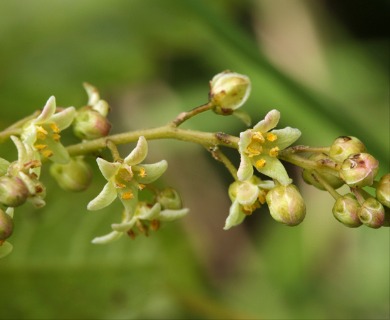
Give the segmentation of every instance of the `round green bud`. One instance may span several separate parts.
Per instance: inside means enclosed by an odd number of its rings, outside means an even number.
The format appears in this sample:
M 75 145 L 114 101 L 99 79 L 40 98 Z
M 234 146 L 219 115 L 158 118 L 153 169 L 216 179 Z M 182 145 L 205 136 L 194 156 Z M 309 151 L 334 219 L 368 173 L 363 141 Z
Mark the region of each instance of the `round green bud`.
M 389 208 L 390 208 L 390 173 L 388 173 L 381 178 L 377 186 L 376 191 L 376 198 L 385 206 Z
M 73 129 L 74 133 L 77 137 L 81 139 L 90 140 L 100 138 L 108 135 L 111 128 L 111 125 L 107 118 L 97 111 L 90 106 L 87 106 L 82 108 L 78 111 L 73 123 Z
M 20 178 L 11 176 L 2 176 L 0 179 L 0 203 L 6 206 L 11 207 L 16 207 L 24 204 L 28 197 L 29 193 L 27 186 L 25 184 Z
M 362 153 L 366 151 L 366 147 L 358 138 L 351 136 L 342 136 L 337 138 L 336 138 L 330 148 L 329 155 L 332 159 L 336 161 L 341 163 L 352 154 Z
M 360 204 L 352 194 L 348 194 L 337 199 L 333 207 L 332 211 L 335 218 L 343 224 L 348 227 L 354 228 L 359 227 L 362 223 L 359 218 L 358 213 L 360 209 Z
M 337 189 L 341 187 L 344 183 L 344 181 L 338 177 L 334 175 L 327 173 L 323 173 L 319 168 L 318 173 L 319 174 L 320 174 L 323 180 L 325 180 L 333 189 Z M 312 175 L 310 170 L 306 169 L 302 171 L 302 176 L 305 182 L 321 190 L 326 190 L 320 182 Z M 319 161 L 325 161 L 330 159 L 324 154 L 319 154 L 315 153 L 317 154 L 312 154 L 309 158 L 310 160 Z
M 13 232 L 13 219 L 6 213 L 0 208 L 0 242 L 5 240 L 11 236 Z
M 180 196 L 178 192 L 174 189 L 170 187 L 168 187 L 158 192 L 157 200 L 161 205 L 162 210 L 166 209 L 176 210 L 182 208 L 182 201 Z
M 63 164 L 53 163 L 50 168 L 50 172 L 53 177 L 57 182 L 61 188 L 67 191 L 72 191 L 76 192 L 83 191 L 88 188 L 92 180 L 92 170 L 88 164 L 81 158 L 72 158 L 67 164 Z
M 363 224 L 369 227 L 373 228 L 377 228 L 381 227 L 384 223 L 385 217 L 385 211 L 383 205 L 376 199 L 371 197 L 371 198 L 366 199 L 363 203 L 358 213 L 359 218 Z
M 379 168 L 379 162 L 371 155 L 367 153 L 359 153 L 351 155 L 344 161 L 342 165 L 339 173 L 341 178 L 351 187 L 361 187 L 368 186 L 372 185 L 375 177 L 378 172 Z
M 269 207 L 270 213 L 273 218 L 277 221 L 285 224 L 291 226 L 297 225 L 302 222 L 306 214 L 306 208 L 305 203 L 299 191 L 296 186 L 291 184 L 286 186 L 282 185 L 277 186 L 269 191 L 266 196 L 266 201 Z
M 228 71 L 225 71 L 214 76 L 210 83 L 210 88 L 209 97 L 210 101 L 214 106 L 214 110 L 217 114 L 226 115 L 230 115 L 235 110 L 241 107 L 247 100 L 249 96 L 251 89 L 251 84 L 249 79 L 247 76 L 232 72 Z

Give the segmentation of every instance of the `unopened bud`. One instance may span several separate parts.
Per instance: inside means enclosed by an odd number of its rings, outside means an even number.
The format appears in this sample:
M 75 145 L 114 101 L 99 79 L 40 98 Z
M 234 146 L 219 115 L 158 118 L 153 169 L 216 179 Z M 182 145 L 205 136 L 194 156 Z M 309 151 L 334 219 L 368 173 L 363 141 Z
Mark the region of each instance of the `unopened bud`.
M 337 199 L 333 207 L 332 211 L 335 218 L 343 224 L 348 227 L 354 228 L 355 227 L 359 227 L 362 223 L 359 218 L 358 213 L 360 209 L 360 204 L 352 194 L 348 194 Z
M 327 173 L 321 172 L 320 168 L 317 173 L 320 174 L 322 179 L 330 186 L 334 189 L 337 189 L 341 187 L 344 183 L 344 181 L 338 177 L 334 175 Z M 304 169 L 302 173 L 302 176 L 305 182 L 321 190 L 326 190 L 322 184 L 313 176 L 311 170 Z M 314 154 L 309 157 L 310 160 L 318 161 L 319 162 L 329 160 L 325 154 Z
M 376 198 L 385 206 L 389 208 L 390 208 L 390 173 L 388 173 L 381 178 L 376 189 Z
M 7 176 L 2 176 L 0 179 L 0 203 L 6 206 L 11 207 L 16 207 L 21 205 L 25 203 L 29 194 L 28 189 L 25 184 L 21 179 L 17 177 Z
M 384 223 L 385 217 L 385 211 L 383 206 L 379 201 L 374 198 L 367 198 L 363 203 L 358 213 L 359 217 L 359 218 L 363 224 L 369 227 L 373 228 L 377 228 L 381 227 Z
M 357 153 L 349 156 L 343 163 L 339 172 L 340 176 L 349 186 L 354 187 L 361 187 L 368 186 L 372 185 L 375 177 L 379 169 L 379 162 L 371 155 L 367 153 Z
M 358 138 L 351 136 L 341 136 L 336 139 L 330 147 L 329 156 L 334 160 L 342 163 L 348 157 L 353 154 L 361 153 L 366 151 L 366 147 Z
M 209 96 L 210 102 L 212 102 L 214 106 L 214 111 L 218 114 L 225 115 L 229 115 L 233 113 L 233 111 L 241 107 L 245 103 L 249 96 L 251 89 L 251 84 L 249 79 L 247 76 L 232 72 L 228 71 L 225 71 L 214 76 L 210 83 L 210 91 Z
M 90 184 L 92 180 L 92 170 L 88 164 L 81 158 L 77 158 L 75 159 L 71 159 L 68 163 L 64 165 L 56 163 L 52 164 L 50 168 L 50 174 L 54 177 L 61 188 L 67 191 L 71 191 L 78 192 L 87 189 Z
M 13 229 L 13 219 L 6 213 L 0 208 L 0 242 L 8 238 L 12 235 Z
M 97 111 L 90 106 L 87 106 L 82 108 L 78 111 L 73 123 L 73 129 L 76 136 L 81 139 L 90 140 L 100 138 L 108 135 L 111 128 L 111 125 L 107 118 Z
M 164 209 L 170 209 L 174 210 L 181 209 L 182 207 L 182 201 L 180 196 L 178 192 L 174 189 L 170 187 L 168 187 L 159 192 L 159 193 L 157 197 L 157 202 L 161 203 L 161 207 L 164 211 Z
M 277 186 L 269 191 L 267 194 L 266 199 L 267 204 L 268 204 L 271 216 L 277 221 L 285 224 L 291 226 L 297 225 L 302 222 L 305 216 L 306 212 L 306 207 L 303 199 L 301 195 L 296 186 L 291 184 L 286 186 L 282 185 Z

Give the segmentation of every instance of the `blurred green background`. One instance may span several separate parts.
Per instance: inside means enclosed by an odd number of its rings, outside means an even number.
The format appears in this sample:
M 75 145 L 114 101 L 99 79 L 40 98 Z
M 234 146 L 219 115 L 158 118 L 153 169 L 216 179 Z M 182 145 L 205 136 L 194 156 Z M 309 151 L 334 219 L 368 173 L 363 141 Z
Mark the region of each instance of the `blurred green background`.
M 87 81 L 97 86 L 112 108 L 113 133 L 165 124 L 180 112 L 204 103 L 207 99 L 209 81 L 213 75 L 227 69 L 249 75 L 254 89 L 245 108 L 256 123 L 272 108 L 280 109 L 282 116 L 280 125 L 300 128 L 303 134 L 298 143 L 321 146 L 328 145 L 339 135 L 357 135 L 382 163 L 382 173 L 389 171 L 388 35 L 386 25 L 390 2 L 383 0 L 368 1 L 238 0 L 114 0 L 50 1 L 0 1 L 0 130 L 42 107 L 50 95 L 55 95 L 58 105 L 80 107 L 88 101 L 81 82 Z M 60 191 L 45 171 L 43 177 L 48 189 L 47 206 L 37 211 L 27 204 L 15 212 L 15 233 L 10 239 L 14 246 L 14 253 L 0 261 L 0 319 L 344 319 L 389 319 L 389 229 L 372 230 L 367 228 L 347 229 L 332 217 L 332 198 L 327 194 L 301 184 L 300 172 L 291 170 L 307 202 L 307 217 L 299 227 L 290 228 L 272 221 L 265 207 L 257 211 L 240 226 L 230 231 L 222 230 L 230 204 L 227 193 L 231 178 L 201 147 L 176 141 L 151 141 L 148 162 L 166 158 L 170 166 L 161 184 L 179 189 L 191 214 L 181 221 L 169 224 L 147 238 L 125 239 L 103 247 L 90 244 L 91 238 L 108 232 L 110 224 L 120 219 L 119 203 L 97 212 L 87 212 L 86 205 L 100 190 L 105 181 L 96 171 L 93 186 L 83 194 L 71 194 Z M 185 123 L 183 127 L 237 134 L 246 128 L 238 120 L 207 113 Z M 8 142 L 0 146 L 1 157 L 14 160 L 15 148 Z M 134 146 L 121 147 L 124 154 Z M 69 135 L 67 144 L 76 141 Z M 237 162 L 236 153 L 228 153 Z

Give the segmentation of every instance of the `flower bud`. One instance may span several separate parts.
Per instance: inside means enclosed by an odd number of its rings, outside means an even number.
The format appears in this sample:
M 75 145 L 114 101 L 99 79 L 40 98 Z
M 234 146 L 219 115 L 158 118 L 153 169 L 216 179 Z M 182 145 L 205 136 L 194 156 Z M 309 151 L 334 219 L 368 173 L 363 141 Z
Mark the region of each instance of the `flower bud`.
M 368 186 L 372 185 L 375 177 L 379 169 L 379 162 L 371 155 L 367 153 L 357 153 L 349 156 L 343 163 L 339 172 L 340 176 L 349 186 L 354 187 L 361 187 Z
M 26 201 L 29 194 L 28 189 L 25 184 L 20 178 L 11 176 L 2 176 L 0 179 L 0 203 L 6 206 L 11 207 L 16 207 L 22 205 Z
M 67 191 L 73 191 L 75 192 L 82 191 L 88 188 L 92 180 L 92 170 L 88 164 L 81 158 L 75 158 L 77 159 L 72 159 L 66 164 L 62 164 L 54 163 L 50 168 L 50 172 L 57 182 L 61 188 Z
M 370 198 L 366 199 L 363 203 L 358 213 L 359 218 L 363 224 L 369 227 L 373 228 L 377 228 L 381 227 L 384 223 L 385 217 L 385 212 L 384 208 L 380 202 L 374 198 Z
M 182 201 L 180 196 L 178 192 L 174 189 L 170 187 L 167 187 L 159 192 L 157 198 L 157 202 L 161 204 L 161 208 L 164 210 L 165 209 L 177 210 L 182 208 Z
M 103 137 L 108 135 L 111 128 L 111 125 L 107 118 L 97 111 L 90 106 L 87 106 L 82 108 L 78 111 L 73 123 L 73 129 L 75 134 L 78 138 L 83 139 L 90 140 Z
M 333 207 L 332 211 L 335 218 L 343 224 L 348 227 L 354 228 L 355 227 L 359 227 L 362 223 L 359 218 L 358 213 L 360 209 L 360 204 L 352 194 L 348 194 L 337 199 Z
M 330 147 L 329 156 L 334 160 L 342 163 L 348 157 L 353 154 L 361 153 L 366 151 L 366 147 L 358 138 L 351 136 L 341 136 L 336 139 Z
M 232 72 L 228 71 L 225 71 L 214 76 L 210 83 L 210 90 L 209 97 L 210 101 L 214 106 L 214 111 L 218 114 L 225 115 L 229 115 L 233 113 L 233 111 L 241 107 L 245 103 L 249 96 L 251 89 L 251 84 L 249 79 L 247 76 Z
M 8 238 L 12 235 L 13 229 L 13 219 L 6 213 L 1 209 L 0 210 L 0 242 L 1 242 Z
M 344 181 L 338 177 L 334 175 L 327 173 L 323 173 L 319 168 L 318 170 L 318 174 L 320 174 L 323 180 L 325 180 L 333 189 L 337 189 L 341 187 L 344 183 Z M 302 176 L 305 182 L 321 190 L 326 190 L 321 183 L 314 178 L 310 170 L 305 169 L 302 173 Z M 309 159 L 315 161 L 325 161 L 330 159 L 326 156 L 327 155 L 321 153 L 321 154 L 316 153 L 310 156 Z
M 388 173 L 381 178 L 376 189 L 376 198 L 385 206 L 389 208 L 390 208 L 390 173 Z
M 268 204 L 271 216 L 277 221 L 285 224 L 291 226 L 297 225 L 302 222 L 305 216 L 306 212 L 306 207 L 303 199 L 301 195 L 296 186 L 290 184 L 286 186 L 282 185 L 277 186 L 269 191 L 267 194 L 266 199 L 267 204 Z

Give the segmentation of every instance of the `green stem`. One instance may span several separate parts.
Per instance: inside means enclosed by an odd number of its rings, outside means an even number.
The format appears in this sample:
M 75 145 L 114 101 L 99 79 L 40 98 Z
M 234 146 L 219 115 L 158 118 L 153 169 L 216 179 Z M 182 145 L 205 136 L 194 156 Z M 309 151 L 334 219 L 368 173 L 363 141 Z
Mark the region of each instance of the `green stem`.
M 206 103 L 193 109 L 187 112 L 183 112 L 178 115 L 171 123 L 171 126 L 176 127 L 177 127 L 184 122 L 189 119 L 200 113 L 207 111 L 213 108 L 214 105 L 210 102 Z
M 232 163 L 221 150 L 217 147 L 209 149 L 214 159 L 223 163 L 235 180 L 238 180 L 237 174 L 237 170 L 233 164 Z
M 140 136 L 144 136 L 147 140 L 166 139 L 173 139 L 191 142 L 199 144 L 207 148 L 218 146 L 224 146 L 238 149 L 238 137 L 233 136 L 220 132 L 214 133 L 191 130 L 180 129 L 170 125 L 160 127 L 134 131 L 112 135 L 106 137 L 84 142 L 66 147 L 71 156 L 84 155 L 89 154 L 98 150 L 105 148 L 108 140 L 112 141 L 116 145 L 129 143 L 137 141 Z
M 311 173 L 312 176 L 330 193 L 332 197 L 336 200 L 340 197 L 340 194 L 332 187 L 328 184 L 326 180 L 322 178 L 322 177 L 319 173 L 314 170 Z

